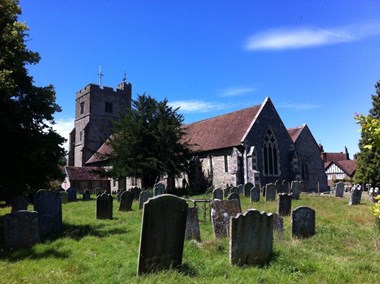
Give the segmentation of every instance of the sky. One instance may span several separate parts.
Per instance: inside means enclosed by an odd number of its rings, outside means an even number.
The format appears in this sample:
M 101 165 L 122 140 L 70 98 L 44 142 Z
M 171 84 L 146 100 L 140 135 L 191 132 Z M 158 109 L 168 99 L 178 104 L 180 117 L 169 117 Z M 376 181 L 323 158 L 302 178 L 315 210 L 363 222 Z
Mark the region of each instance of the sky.
M 326 152 L 342 152 L 346 146 L 351 156 L 358 152 L 359 128 L 354 119 L 355 113 L 367 114 L 372 105 L 371 95 L 375 93 L 374 85 L 380 78 L 380 0 L 326 1 L 288 1 L 164 0 L 160 1 L 104 0 L 35 0 L 31 1 L 21 0 L 22 14 L 19 19 L 30 27 L 27 45 L 29 49 L 39 52 L 42 60 L 37 65 L 27 66 L 37 86 L 55 85 L 57 102 L 63 111 L 55 115 L 57 131 L 66 138 L 74 126 L 75 93 L 90 83 L 99 84 L 99 65 L 103 73 L 101 85 L 115 88 L 125 77 L 132 85 L 132 100 L 144 92 L 158 100 L 167 99 L 172 106 L 180 107 L 179 112 L 184 115 L 185 124 L 260 104 L 270 97 L 286 127 L 291 128 L 307 123 L 317 143 L 322 144 Z

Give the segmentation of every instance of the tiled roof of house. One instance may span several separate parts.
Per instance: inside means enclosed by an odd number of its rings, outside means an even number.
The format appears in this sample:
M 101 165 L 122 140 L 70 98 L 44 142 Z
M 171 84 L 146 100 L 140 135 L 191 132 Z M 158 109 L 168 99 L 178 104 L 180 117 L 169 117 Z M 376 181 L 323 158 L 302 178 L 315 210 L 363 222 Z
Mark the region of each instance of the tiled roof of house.
M 356 160 L 341 160 L 336 162 L 339 167 L 340 165 L 340 167 L 348 176 L 352 177 L 354 175 L 356 168 Z
M 293 142 L 295 143 L 305 126 L 306 125 L 301 125 L 303 126 L 300 126 L 292 128 L 287 129 L 288 132 Z
M 65 169 L 67 175 L 70 181 L 71 180 L 107 180 L 109 179 L 105 176 L 101 174 L 103 170 L 98 167 L 78 167 L 66 166 Z
M 240 145 L 242 140 L 251 124 L 258 113 L 262 105 L 262 104 L 215 117 L 186 125 L 184 127 L 186 133 L 185 140 L 188 140 L 193 151 L 206 151 L 231 147 Z
M 331 161 L 340 161 L 347 160 L 347 156 L 346 154 L 342 152 L 338 153 L 328 153 L 324 152 L 323 155 L 323 157 L 326 162 Z

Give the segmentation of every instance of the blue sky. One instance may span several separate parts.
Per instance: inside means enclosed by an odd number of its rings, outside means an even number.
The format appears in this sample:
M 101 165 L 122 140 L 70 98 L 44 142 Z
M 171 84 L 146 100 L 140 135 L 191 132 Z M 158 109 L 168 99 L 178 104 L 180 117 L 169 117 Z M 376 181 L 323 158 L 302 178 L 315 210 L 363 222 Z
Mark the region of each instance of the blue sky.
M 326 152 L 341 152 L 346 145 L 351 155 L 358 152 L 359 129 L 353 118 L 355 113 L 367 113 L 371 106 L 371 94 L 375 93 L 374 85 L 380 78 L 380 1 L 235 1 L 211 0 L 207 1 L 175 0 L 152 1 L 54 0 L 21 0 L 23 13 L 18 20 L 25 21 L 30 28 L 28 46 L 31 50 L 39 52 L 42 58 L 41 63 L 28 68 L 37 85 L 43 86 L 52 83 L 56 89 L 58 103 L 64 111 L 56 115 L 58 132 L 66 136 L 73 127 L 75 92 L 91 83 L 98 83 L 98 68 L 102 65 L 102 85 L 116 88 L 126 74 L 133 87 L 133 98 L 145 92 L 158 100 L 166 98 L 175 106 L 181 106 L 180 110 L 188 123 L 262 103 L 267 96 L 271 98 L 285 125 L 289 128 L 307 123 L 318 143 L 322 143 Z

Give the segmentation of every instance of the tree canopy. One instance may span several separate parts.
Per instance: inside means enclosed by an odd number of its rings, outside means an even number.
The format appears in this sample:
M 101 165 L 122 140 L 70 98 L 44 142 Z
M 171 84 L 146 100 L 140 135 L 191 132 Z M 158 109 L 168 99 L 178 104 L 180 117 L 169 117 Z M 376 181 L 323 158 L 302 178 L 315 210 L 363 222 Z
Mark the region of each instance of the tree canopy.
M 380 111 L 380 80 L 375 84 L 376 94 L 371 96 L 372 102 L 372 107 L 369 111 L 369 114 L 365 116 L 361 114 L 355 116 L 356 121 L 361 127 L 361 137 L 359 144 L 360 151 L 357 158 L 356 172 L 355 175 L 355 181 L 359 183 L 366 183 L 375 184 L 380 182 Z
M 39 54 L 28 49 L 26 43 L 28 28 L 24 23 L 18 22 L 18 17 L 21 13 L 21 8 L 18 0 L 0 0 L 0 128 L 2 133 L 0 153 L 0 192 L 21 192 L 29 188 L 36 189 L 47 186 L 50 180 L 61 177 L 58 165 L 63 160 L 65 152 L 62 145 L 66 140 L 53 130 L 51 126 L 54 122 L 54 113 L 62 110 L 55 101 L 55 91 L 52 85 L 40 87 L 34 85 L 33 77 L 28 74 L 27 66 L 38 63 L 40 59 Z
M 109 142 L 112 149 L 112 153 L 108 155 L 110 165 L 112 166 L 111 175 L 118 178 L 127 177 L 132 177 L 141 178 L 143 188 L 147 188 L 152 187 L 159 178 L 165 175 L 170 177 L 174 177 L 187 170 L 188 160 L 190 153 L 188 145 L 183 139 L 185 134 L 182 127 L 183 117 L 177 110 L 169 106 L 167 100 L 158 101 L 151 97 L 144 94 L 138 95 L 137 99 L 132 101 L 132 108 L 121 116 L 120 120 L 115 123 L 115 133 L 111 138 Z

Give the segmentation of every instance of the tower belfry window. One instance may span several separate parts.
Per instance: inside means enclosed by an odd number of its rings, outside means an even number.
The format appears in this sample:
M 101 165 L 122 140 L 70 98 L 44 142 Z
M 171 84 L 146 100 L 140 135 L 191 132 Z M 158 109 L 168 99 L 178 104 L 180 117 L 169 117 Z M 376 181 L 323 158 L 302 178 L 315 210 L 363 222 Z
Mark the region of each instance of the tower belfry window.
M 111 102 L 105 102 L 105 112 L 108 113 L 112 113 L 113 111 L 113 106 Z
M 84 102 L 81 102 L 80 105 L 80 114 L 83 114 L 84 112 Z

